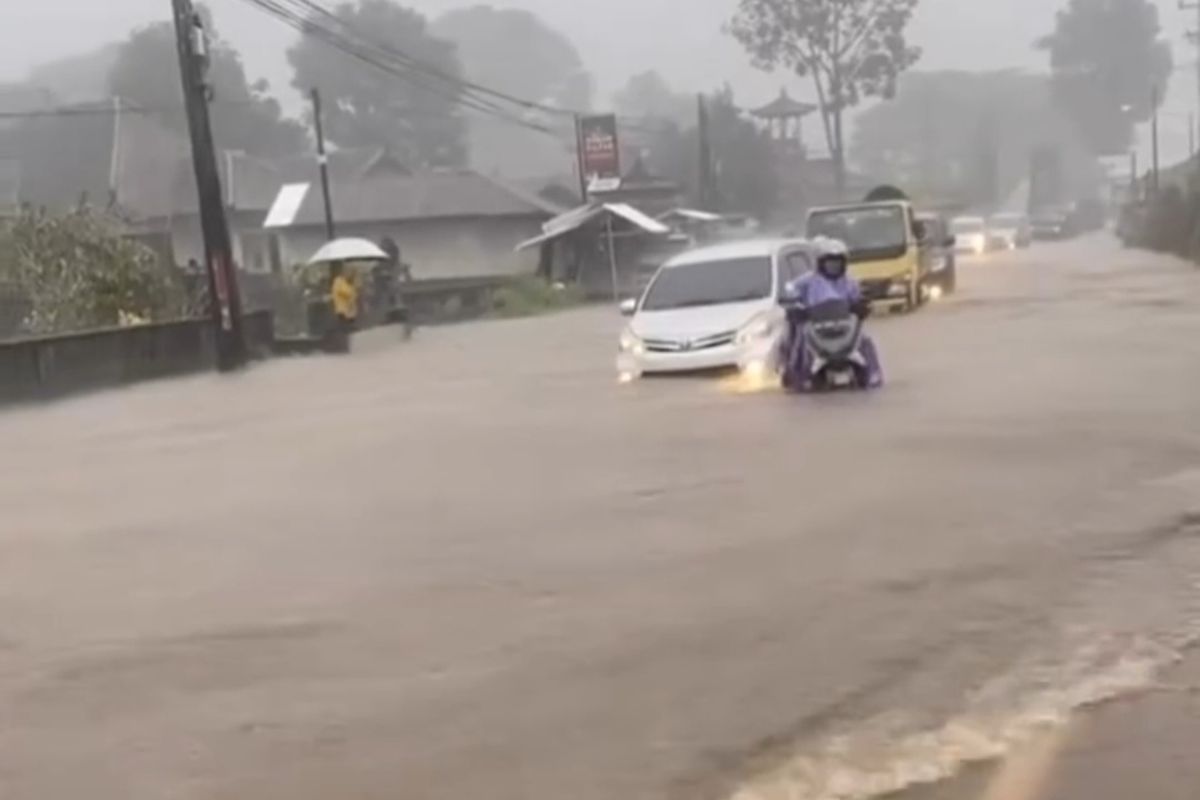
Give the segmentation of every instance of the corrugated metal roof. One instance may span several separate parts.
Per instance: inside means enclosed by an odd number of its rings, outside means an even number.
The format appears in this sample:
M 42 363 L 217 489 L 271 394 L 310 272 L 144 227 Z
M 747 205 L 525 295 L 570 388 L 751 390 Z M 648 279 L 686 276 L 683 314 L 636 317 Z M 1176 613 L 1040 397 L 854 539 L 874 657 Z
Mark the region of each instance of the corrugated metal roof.
M 622 203 L 584 205 L 561 214 L 543 224 L 543 233 L 518 245 L 517 251 L 525 250 L 579 229 L 596 219 L 608 214 L 619 218 L 649 234 L 656 235 L 666 235 L 670 233 L 670 228 L 628 204 Z
M 519 216 L 548 217 L 558 209 L 546 201 L 471 170 L 457 170 L 405 175 L 390 174 L 367 178 L 334 180 L 331 189 L 335 216 L 339 221 L 360 222 L 454 218 Z M 322 192 L 309 191 L 293 219 L 293 227 L 324 224 Z

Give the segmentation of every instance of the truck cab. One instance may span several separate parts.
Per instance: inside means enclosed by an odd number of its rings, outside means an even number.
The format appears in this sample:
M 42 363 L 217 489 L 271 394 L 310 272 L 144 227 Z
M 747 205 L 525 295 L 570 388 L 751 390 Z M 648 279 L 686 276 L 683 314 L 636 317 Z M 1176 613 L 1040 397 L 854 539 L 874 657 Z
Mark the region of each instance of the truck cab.
M 807 232 L 808 238 L 825 237 L 842 240 L 850 251 L 851 274 L 860 283 L 864 296 L 876 304 L 906 310 L 914 310 L 924 303 L 932 259 L 928 257 L 924 223 L 918 220 L 910 203 L 904 199 L 832 206 L 813 209 L 808 215 Z

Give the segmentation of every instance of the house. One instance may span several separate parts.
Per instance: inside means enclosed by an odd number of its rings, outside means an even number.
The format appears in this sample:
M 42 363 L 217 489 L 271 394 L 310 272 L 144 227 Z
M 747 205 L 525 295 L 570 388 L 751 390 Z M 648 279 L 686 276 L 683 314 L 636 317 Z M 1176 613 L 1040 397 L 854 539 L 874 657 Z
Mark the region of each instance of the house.
M 20 203 L 63 213 L 84 204 L 108 210 L 124 222 L 126 232 L 151 246 L 167 263 L 182 267 L 203 263 L 204 248 L 190 143 L 177 127 L 155 113 L 116 99 L 73 106 L 26 118 L 0 131 L 0 209 Z M 539 266 L 537 254 L 515 254 L 516 245 L 540 232 L 542 222 L 565 209 L 547 198 L 468 169 L 414 173 L 384 148 L 358 148 L 330 152 L 328 162 L 338 234 L 394 238 L 417 278 L 534 272 Z M 268 159 L 222 150 L 217 159 L 235 263 L 245 272 L 266 274 L 308 259 L 325 240 L 324 214 L 316 155 Z M 307 185 L 302 201 L 283 224 L 264 224 L 283 186 Z
M 650 215 L 658 215 L 678 206 L 683 202 L 684 190 L 676 182 L 653 174 L 643 158 L 639 155 L 617 185 L 604 190 L 593 190 L 589 192 L 589 198 L 600 203 L 621 203 L 631 205 Z
M 355 169 L 330 162 L 332 207 L 338 236 L 363 237 L 377 242 L 388 236 L 399 245 L 403 260 L 410 265 L 415 279 L 535 273 L 540 267 L 538 253 L 516 252 L 517 244 L 539 234 L 543 222 L 564 210 L 545 198 L 470 169 L 438 170 L 416 173 L 382 149 Z M 313 159 L 306 179 L 289 182 L 280 192 L 265 228 L 277 238 L 279 256 L 285 266 L 305 263 L 326 240 L 325 211 L 319 175 Z
M 271 239 L 263 229 L 263 223 L 284 178 L 279 166 L 273 162 L 233 151 L 221 151 L 217 157 L 227 223 L 230 233 L 234 262 L 245 272 L 266 274 L 274 270 L 278 263 Z M 164 208 L 166 215 L 147 218 L 143 223 L 149 230 L 169 238 L 175 264 L 185 265 L 191 262 L 202 263 L 204 256 L 204 239 L 199 214 L 199 198 L 190 153 L 185 163 L 181 163 L 174 176 L 169 203 Z
M 190 144 L 186 136 L 164 121 L 161 113 L 145 111 L 118 99 L 53 109 L 0 130 L 0 206 L 14 202 L 61 213 L 85 204 L 110 211 L 125 223 L 127 232 L 150 245 L 169 263 L 181 266 L 204 260 L 204 249 Z M 261 225 L 285 176 L 278 165 L 240 153 L 222 150 L 217 158 L 236 263 L 269 272 L 269 242 Z

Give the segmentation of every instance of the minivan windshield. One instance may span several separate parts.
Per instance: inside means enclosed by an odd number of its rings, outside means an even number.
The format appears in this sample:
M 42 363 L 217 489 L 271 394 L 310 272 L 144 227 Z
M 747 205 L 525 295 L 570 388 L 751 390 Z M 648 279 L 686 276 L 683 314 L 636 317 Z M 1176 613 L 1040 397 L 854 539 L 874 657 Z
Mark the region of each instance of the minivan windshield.
M 894 257 L 902 254 L 908 243 L 908 232 L 904 207 L 897 206 L 872 206 L 837 208 L 814 212 L 809 218 L 808 233 L 810 238 L 825 237 L 836 239 L 844 242 L 854 256 L 876 255 L 880 257 Z
M 952 223 L 952 231 L 956 234 L 971 234 L 984 232 L 985 226 L 984 221 L 980 218 L 957 218 Z
M 773 287 L 772 260 L 766 256 L 752 257 L 699 262 L 661 270 L 648 291 L 642 305 L 642 310 L 656 311 L 759 300 L 771 296 Z

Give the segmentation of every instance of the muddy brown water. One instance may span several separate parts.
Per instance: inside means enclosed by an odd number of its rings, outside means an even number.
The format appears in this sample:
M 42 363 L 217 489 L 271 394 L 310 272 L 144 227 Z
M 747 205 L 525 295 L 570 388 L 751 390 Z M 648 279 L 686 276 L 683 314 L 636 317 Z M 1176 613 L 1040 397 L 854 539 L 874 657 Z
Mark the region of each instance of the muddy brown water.
M 960 297 L 913 316 L 875 321 L 891 384 L 879 395 L 806 399 L 730 392 L 720 380 L 650 381 L 618 387 L 612 363 L 620 318 L 605 310 L 425 331 L 407 345 L 373 334 L 352 357 L 279 360 L 234 377 L 201 376 L 0 413 L 0 797 L 17 800 L 86 796 L 95 800 L 330 798 L 834 798 L 872 797 L 952 775 L 1075 722 L 1075 709 L 1157 685 L 1196 633 L 1200 443 L 1200 295 L 1192 268 L 1092 239 L 966 264 Z

